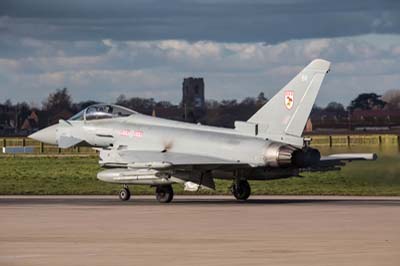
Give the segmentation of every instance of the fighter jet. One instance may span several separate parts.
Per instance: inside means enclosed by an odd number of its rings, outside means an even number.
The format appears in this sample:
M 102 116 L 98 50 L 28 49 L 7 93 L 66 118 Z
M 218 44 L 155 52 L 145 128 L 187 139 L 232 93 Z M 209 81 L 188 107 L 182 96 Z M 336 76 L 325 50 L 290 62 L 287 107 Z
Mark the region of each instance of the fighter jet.
M 132 195 L 127 185 L 149 185 L 155 188 L 156 199 L 162 203 L 170 203 L 174 195 L 172 184 L 183 184 L 186 191 L 196 191 L 201 188 L 215 189 L 214 179 L 229 179 L 233 181 L 231 192 L 235 198 L 242 201 L 249 198 L 252 190 L 247 180 L 265 180 L 294 177 L 305 171 L 324 171 L 339 170 L 347 161 L 362 160 L 374 160 L 378 157 L 374 154 L 334 154 L 323 157 L 317 149 L 310 147 L 309 141 L 302 137 L 303 130 L 307 121 L 325 75 L 329 72 L 330 62 L 317 58 L 308 65 L 252 116 L 246 121 L 236 121 L 234 129 L 187 123 L 148 116 L 123 107 L 109 104 L 101 104 L 90 106 L 67 120 L 60 120 L 58 124 L 42 129 L 28 137 L 45 143 L 54 144 L 61 148 L 69 148 L 77 145 L 93 147 L 99 151 L 99 163 L 105 169 L 97 174 L 97 178 L 106 182 L 122 184 L 122 188 L 119 193 L 119 198 L 124 201 L 129 200 Z

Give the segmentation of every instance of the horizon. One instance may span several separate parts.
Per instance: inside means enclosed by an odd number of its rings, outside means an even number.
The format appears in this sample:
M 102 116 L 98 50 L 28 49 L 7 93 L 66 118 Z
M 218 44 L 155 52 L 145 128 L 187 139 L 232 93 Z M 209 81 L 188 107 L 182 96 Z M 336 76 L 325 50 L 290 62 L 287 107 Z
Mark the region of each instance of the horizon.
M 71 108 L 75 105 L 86 104 L 93 101 L 93 104 L 103 104 L 118 105 L 125 106 L 118 103 L 118 99 L 122 96 L 126 98 L 124 100 L 128 101 L 132 99 L 153 100 L 155 105 L 159 103 L 165 102 L 170 104 L 174 107 L 180 107 L 181 101 L 177 103 L 162 99 L 158 100 L 153 98 L 135 97 L 136 96 L 129 97 L 123 94 L 119 95 L 115 100 L 107 102 L 97 101 L 93 99 L 79 100 L 75 101 L 68 88 L 61 88 L 55 90 L 45 97 L 42 100 L 40 104 L 26 102 L 26 101 L 17 102 L 13 102 L 9 99 L 1 103 L 0 105 L 5 105 L 9 104 L 12 106 L 16 106 L 20 104 L 27 104 L 31 110 L 39 110 L 46 111 L 45 103 L 50 100 L 48 99 L 52 94 L 60 92 L 65 89 L 67 90 L 67 94 L 71 101 Z M 328 108 L 330 104 L 340 104 L 346 110 L 351 107 L 351 102 L 357 99 L 360 95 L 367 94 L 375 94 L 386 104 L 391 104 L 390 102 L 386 102 L 382 95 L 377 94 L 374 92 L 369 93 L 362 93 L 358 94 L 355 98 L 350 100 L 349 104 L 344 104 L 339 102 L 333 101 L 329 102 L 325 105 L 319 105 L 315 103 L 313 106 L 313 110 L 320 108 L 324 109 Z M 237 105 L 240 105 L 248 99 L 253 99 L 251 100 L 257 101 L 258 97 L 264 92 L 260 92 L 258 95 L 252 96 L 248 96 L 242 99 L 223 99 L 219 100 L 209 99 L 205 97 L 205 103 L 207 106 L 207 102 L 215 101 L 220 104 L 223 104 L 224 101 L 229 102 L 236 102 Z M 263 93 L 262 98 L 263 96 L 267 102 L 272 98 L 266 97 Z M 400 94 L 400 90 L 395 91 L 396 96 Z M 393 90 L 386 92 L 394 92 Z M 398 97 L 393 95 L 392 95 L 392 97 Z

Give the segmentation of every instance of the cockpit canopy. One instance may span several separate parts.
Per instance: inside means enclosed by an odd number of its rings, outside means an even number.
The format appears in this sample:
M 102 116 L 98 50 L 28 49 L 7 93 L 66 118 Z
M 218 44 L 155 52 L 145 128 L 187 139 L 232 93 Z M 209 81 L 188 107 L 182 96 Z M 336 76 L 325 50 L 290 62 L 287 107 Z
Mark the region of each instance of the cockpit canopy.
M 112 118 L 123 117 L 129 116 L 133 114 L 134 114 L 138 113 L 134 111 L 124 107 L 116 105 L 104 104 L 96 104 L 90 106 L 76 114 L 69 119 L 68 120 L 78 121 L 79 120 L 92 120 Z

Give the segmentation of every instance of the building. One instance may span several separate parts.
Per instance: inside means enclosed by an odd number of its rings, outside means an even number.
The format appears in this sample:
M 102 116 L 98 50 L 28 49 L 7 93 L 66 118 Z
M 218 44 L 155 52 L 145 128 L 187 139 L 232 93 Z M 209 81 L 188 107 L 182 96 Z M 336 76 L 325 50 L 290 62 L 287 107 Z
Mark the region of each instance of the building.
M 39 129 L 39 118 L 35 110 L 32 110 L 31 114 L 25 119 L 21 126 L 20 131 L 22 133 L 29 134 Z
M 199 118 L 205 114 L 205 110 L 206 108 L 205 103 L 204 82 L 203 78 L 197 78 L 189 77 L 184 79 L 182 86 L 183 93 L 182 100 L 181 104 L 184 112 L 183 117 L 185 121 L 196 122 Z
M 311 118 L 308 118 L 307 123 L 306 121 L 306 125 L 304 131 L 304 132 L 308 133 L 313 131 L 313 127 L 312 123 Z

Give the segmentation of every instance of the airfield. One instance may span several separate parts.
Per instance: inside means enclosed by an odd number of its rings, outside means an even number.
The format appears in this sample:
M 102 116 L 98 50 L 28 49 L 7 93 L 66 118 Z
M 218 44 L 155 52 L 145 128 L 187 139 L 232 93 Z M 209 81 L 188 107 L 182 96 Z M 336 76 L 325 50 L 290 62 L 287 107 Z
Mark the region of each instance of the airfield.
M 31 265 L 214 265 L 372 265 L 400 265 L 400 197 L 277 196 L 252 196 L 248 202 L 237 202 L 229 196 L 177 196 L 171 204 L 158 204 L 152 196 L 138 196 L 128 202 L 121 202 L 114 196 L 0 196 L 0 266 Z

